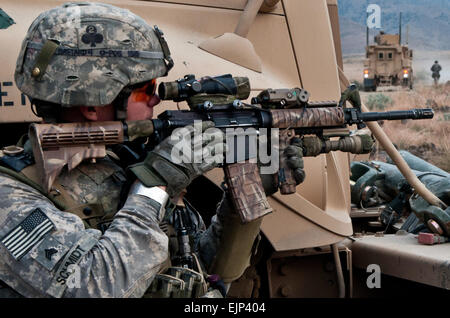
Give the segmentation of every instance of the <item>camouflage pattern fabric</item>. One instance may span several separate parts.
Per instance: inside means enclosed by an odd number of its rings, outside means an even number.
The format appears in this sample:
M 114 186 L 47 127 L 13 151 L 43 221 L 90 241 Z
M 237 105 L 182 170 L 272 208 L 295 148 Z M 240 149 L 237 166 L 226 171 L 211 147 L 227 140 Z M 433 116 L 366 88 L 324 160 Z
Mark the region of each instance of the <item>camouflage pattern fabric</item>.
M 66 192 L 72 199 L 80 204 L 92 204 L 90 205 L 100 204 L 104 215 L 112 215 L 117 212 L 122 188 L 126 180 L 125 174 L 123 170 L 106 157 L 106 159 L 98 160 L 96 164 L 92 164 L 87 162 L 82 163 L 70 172 L 64 169 L 58 178 L 58 182 L 66 191 Z
M 165 55 L 159 39 L 154 30 L 145 21 L 128 10 L 101 3 L 68 3 L 43 13 L 32 23 L 23 42 L 16 66 L 15 80 L 19 89 L 29 97 L 70 107 L 79 105 L 90 106 L 98 106 L 110 104 L 124 87 L 166 75 L 168 70 L 165 60 Z M 50 56 L 48 64 L 33 75 L 41 50 L 47 41 L 52 41 L 58 44 L 56 51 Z
M 332 126 L 345 125 L 344 111 L 339 107 L 329 108 L 306 108 L 300 109 L 278 110 L 278 109 L 270 111 L 272 115 L 272 127 L 282 128 L 301 127 L 311 127 Z
M 150 198 L 134 194 L 129 195 L 123 207 L 118 212 L 120 194 L 124 183 L 124 172 L 112 162 L 99 160 L 96 164 L 82 163 L 70 172 L 64 171 L 55 180 L 67 191 L 69 197 L 79 206 L 100 205 L 105 215 L 115 215 L 106 231 L 102 232 L 93 228 L 86 229 L 82 219 L 77 215 L 61 211 L 37 190 L 5 174 L 0 174 L 0 283 L 11 291 L 27 297 L 142 297 L 168 258 L 168 238 L 159 225 L 164 215 L 164 207 Z M 125 87 L 166 75 L 173 64 L 167 46 L 158 28 L 153 29 L 143 20 L 129 11 L 105 4 L 80 2 L 66 4 L 43 13 L 31 24 L 16 63 L 15 81 L 20 90 L 28 97 L 66 106 L 98 106 L 110 104 Z M 75 282 L 72 275 L 74 267 L 76 276 Z
M 256 163 L 252 163 L 248 160 L 241 162 L 226 165 L 224 169 L 226 182 L 229 190 L 229 194 L 235 210 L 239 215 L 241 217 L 242 223 L 247 223 L 273 212 L 267 200 L 260 176 L 258 167 Z
M 0 240 L 38 207 L 55 224 L 55 229 L 38 242 L 19 260 L 14 259 L 4 245 L 0 242 L 0 279 L 6 286 L 0 290 L 0 297 L 10 297 L 20 295 L 27 297 L 140 297 L 144 295 L 154 297 L 148 288 L 168 257 L 169 239 L 160 228 L 161 220 L 157 218 L 159 206 L 147 198 L 137 195 L 130 196 L 122 209 L 116 214 L 119 204 L 119 196 L 124 183 L 122 182 L 123 170 L 107 158 L 93 164 L 84 162 L 70 172 L 63 170 L 56 180 L 65 189 L 68 196 L 81 205 L 100 205 L 104 216 L 115 217 L 103 236 L 97 229 L 86 229 L 83 221 L 76 215 L 58 210 L 48 199 L 34 189 L 8 176 L 0 174 L 0 194 L 4 199 L 0 204 Z M 194 236 L 194 251 L 200 255 L 204 266 L 209 267 L 220 246 L 220 241 L 224 239 L 222 228 L 225 219 L 231 211 L 228 206 L 221 206 L 213 217 L 210 228 L 205 229 L 203 221 Z M 74 262 L 80 266 L 80 288 L 66 288 L 68 271 L 64 264 Z M 87 252 L 77 259 L 78 247 L 83 240 L 91 244 Z M 53 249 L 57 251 L 48 258 L 46 253 Z
M 109 227 L 103 235 L 96 229 L 85 229 L 82 221 L 78 216 L 60 211 L 46 198 L 36 190 L 8 176 L 0 174 L 0 241 L 37 209 L 40 209 L 53 224 L 52 230 L 43 237 L 20 259 L 15 259 L 4 243 L 0 243 L 0 280 L 18 293 L 26 297 L 141 297 L 144 293 L 168 256 L 168 238 L 159 227 L 159 216 L 160 205 L 147 197 L 136 195 L 130 195 L 122 209 L 118 211 Z M 71 189 L 75 192 L 80 191 L 80 201 L 93 200 L 80 184 L 84 181 L 86 176 L 79 173 L 74 179 L 77 185 Z M 67 279 L 70 274 L 67 267 L 71 264 L 79 265 L 79 285 L 67 287 Z M 88 175 L 93 179 L 102 180 L 107 169 L 103 168 L 97 173 Z M 108 211 L 108 204 L 104 206 Z

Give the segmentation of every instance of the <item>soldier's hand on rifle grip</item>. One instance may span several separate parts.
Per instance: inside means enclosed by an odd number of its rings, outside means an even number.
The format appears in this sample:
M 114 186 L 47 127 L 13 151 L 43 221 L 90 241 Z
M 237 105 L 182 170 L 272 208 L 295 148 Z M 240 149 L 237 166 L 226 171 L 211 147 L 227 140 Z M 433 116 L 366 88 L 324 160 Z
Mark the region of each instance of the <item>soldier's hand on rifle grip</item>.
M 280 166 L 278 174 L 278 184 L 281 194 L 292 194 L 296 192 L 296 186 L 303 182 L 305 175 L 304 170 L 302 140 L 295 136 L 295 131 L 292 129 L 280 131 L 279 145 L 280 157 Z
M 297 137 L 293 137 L 291 141 L 291 145 L 286 147 L 284 151 L 286 158 L 286 163 L 289 168 L 292 169 L 292 172 L 297 185 L 301 184 L 305 180 L 305 176 L 303 157 L 303 144 L 301 139 Z
M 192 180 L 206 172 L 218 166 L 223 160 L 223 154 L 226 150 L 225 140 L 221 131 L 217 129 L 209 129 L 214 127 L 214 122 L 205 121 L 200 125 L 188 125 L 179 130 L 175 130 L 172 135 L 161 142 L 154 150 L 149 153 L 144 162 L 128 167 L 144 185 L 148 187 L 159 186 L 167 186 L 167 192 L 172 199 L 179 194 L 190 184 Z M 215 160 L 217 154 L 220 161 Z

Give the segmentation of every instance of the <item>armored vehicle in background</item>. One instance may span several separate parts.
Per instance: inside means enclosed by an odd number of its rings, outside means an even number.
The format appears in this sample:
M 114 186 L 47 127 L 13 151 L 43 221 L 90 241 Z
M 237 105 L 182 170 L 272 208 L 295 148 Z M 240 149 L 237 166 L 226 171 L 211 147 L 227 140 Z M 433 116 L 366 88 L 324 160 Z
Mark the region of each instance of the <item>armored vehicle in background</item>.
M 406 45 L 401 45 L 401 36 L 398 34 L 386 34 L 381 31 L 375 38 L 375 44 L 366 46 L 366 58 L 364 62 L 364 87 L 365 91 L 376 91 L 377 87 L 386 86 L 399 86 L 408 87 L 412 90 L 414 80 L 412 67 L 413 51 Z

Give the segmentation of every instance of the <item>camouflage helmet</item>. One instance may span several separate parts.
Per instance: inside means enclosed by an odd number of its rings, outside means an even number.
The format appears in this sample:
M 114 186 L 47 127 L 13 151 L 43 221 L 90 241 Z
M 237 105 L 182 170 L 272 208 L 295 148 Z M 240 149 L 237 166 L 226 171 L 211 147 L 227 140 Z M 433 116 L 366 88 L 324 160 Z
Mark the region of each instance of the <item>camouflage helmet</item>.
M 77 3 L 68 3 L 45 12 L 38 16 L 31 25 L 23 42 L 15 70 L 15 80 L 19 89 L 30 98 L 60 104 L 64 107 L 77 106 L 100 106 L 112 103 L 124 87 L 143 82 L 166 75 L 173 65 L 169 50 L 162 33 L 156 26 L 152 28 L 145 21 L 128 10 L 105 4 L 81 2 Z

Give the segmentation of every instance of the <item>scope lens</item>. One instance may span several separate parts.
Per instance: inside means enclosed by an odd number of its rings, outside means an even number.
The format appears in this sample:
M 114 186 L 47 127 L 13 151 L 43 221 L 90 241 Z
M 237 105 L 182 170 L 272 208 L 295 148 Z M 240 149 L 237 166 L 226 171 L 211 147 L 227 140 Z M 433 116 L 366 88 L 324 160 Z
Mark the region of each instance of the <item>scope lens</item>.
M 158 89 L 158 93 L 159 97 L 163 100 L 170 100 L 178 98 L 178 83 L 176 82 L 163 82 L 159 85 Z

